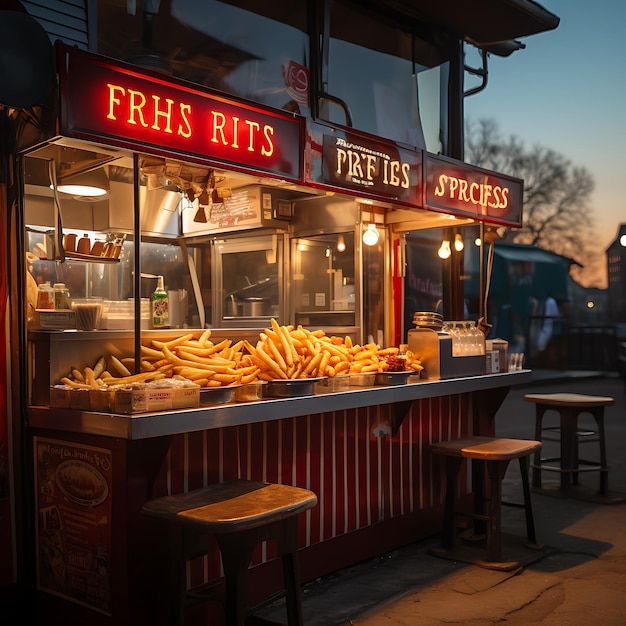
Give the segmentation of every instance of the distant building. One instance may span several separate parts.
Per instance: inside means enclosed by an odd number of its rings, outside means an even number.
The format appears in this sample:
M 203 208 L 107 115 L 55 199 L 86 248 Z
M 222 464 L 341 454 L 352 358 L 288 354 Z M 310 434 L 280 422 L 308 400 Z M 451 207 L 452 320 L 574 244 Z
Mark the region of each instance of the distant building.
M 621 224 L 616 238 L 611 244 L 606 251 L 607 259 L 608 281 L 608 312 L 610 320 L 615 323 L 626 323 L 626 224 Z

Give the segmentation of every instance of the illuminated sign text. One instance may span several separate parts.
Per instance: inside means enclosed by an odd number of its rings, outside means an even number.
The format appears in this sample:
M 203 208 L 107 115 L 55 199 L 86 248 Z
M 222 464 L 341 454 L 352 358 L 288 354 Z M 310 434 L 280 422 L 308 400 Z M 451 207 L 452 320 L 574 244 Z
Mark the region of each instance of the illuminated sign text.
M 413 153 L 406 152 L 407 158 L 403 159 L 400 149 L 392 144 L 373 143 L 365 139 L 354 136 L 346 137 L 339 137 L 332 135 L 323 135 L 323 175 L 325 181 L 345 187 L 384 194 L 388 196 L 408 198 L 409 191 L 416 186 L 415 181 L 418 161 Z
M 425 153 L 424 164 L 424 199 L 423 203 L 426 208 L 464 217 L 472 217 L 480 220 L 517 226 L 522 226 L 522 207 L 523 181 L 518 179 L 472 166 L 441 156 Z
M 506 209 L 508 205 L 509 188 L 485 183 L 470 182 L 463 178 L 441 174 L 435 187 L 434 192 L 435 196 L 452 199 L 457 199 L 462 202 L 479 206 L 487 206 L 494 209 Z
M 277 111 L 265 110 L 249 103 L 238 102 L 187 84 L 179 85 L 172 80 L 138 73 L 136 69 L 78 50 L 60 46 L 60 81 L 62 97 L 61 124 L 63 134 L 102 141 L 132 149 L 144 149 L 161 154 L 171 154 L 202 162 L 229 163 L 296 179 L 300 178 L 302 130 L 300 118 Z

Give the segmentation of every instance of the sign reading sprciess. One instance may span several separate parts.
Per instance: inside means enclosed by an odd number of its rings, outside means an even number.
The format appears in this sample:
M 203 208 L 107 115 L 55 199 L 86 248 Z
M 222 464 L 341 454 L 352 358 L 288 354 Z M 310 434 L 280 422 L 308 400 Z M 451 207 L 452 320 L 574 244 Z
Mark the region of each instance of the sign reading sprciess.
M 415 199 L 420 159 L 420 153 L 404 150 L 390 143 L 377 142 L 352 134 L 335 133 L 323 135 L 322 174 L 324 182 L 344 188 L 357 190 L 364 194 L 373 193 L 408 201 Z
M 204 162 L 233 164 L 241 168 L 247 167 L 293 179 L 299 179 L 302 148 L 302 123 L 299 118 L 260 108 L 249 103 L 236 101 L 183 82 L 141 73 L 134 67 L 78 50 L 60 46 L 61 134 L 101 141 L 132 149 L 149 148 L 151 152 L 178 155 Z
M 480 168 L 470 166 L 458 161 L 426 153 L 424 160 L 424 208 L 457 215 L 473 217 L 480 220 L 515 226 L 522 226 L 522 204 L 523 184 L 522 180 Z

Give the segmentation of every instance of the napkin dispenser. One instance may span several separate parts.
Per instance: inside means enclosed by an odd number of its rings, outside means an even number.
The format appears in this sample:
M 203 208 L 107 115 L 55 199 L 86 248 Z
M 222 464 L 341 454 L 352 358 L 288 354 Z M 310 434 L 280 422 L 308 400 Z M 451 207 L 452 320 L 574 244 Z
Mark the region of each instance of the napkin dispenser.
M 419 357 L 424 368 L 421 374 L 421 379 L 433 380 L 469 376 L 482 375 L 486 374 L 486 355 L 452 356 L 452 337 L 447 334 L 424 328 L 408 330 L 407 339 L 408 349 Z

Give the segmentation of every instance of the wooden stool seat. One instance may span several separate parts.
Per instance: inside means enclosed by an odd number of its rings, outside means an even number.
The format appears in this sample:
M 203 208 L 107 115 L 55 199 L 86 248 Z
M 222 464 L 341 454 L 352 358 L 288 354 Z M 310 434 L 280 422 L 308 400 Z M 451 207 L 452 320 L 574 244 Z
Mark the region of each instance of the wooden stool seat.
M 471 437 L 463 439 L 454 440 L 433 444 L 431 450 L 435 453 L 447 456 L 477 459 L 487 461 L 499 461 L 510 460 L 526 456 L 542 446 L 539 441 L 486 437 Z
M 289 625 L 298 626 L 303 623 L 296 553 L 298 545 L 298 514 L 317 505 L 317 496 L 309 490 L 291 486 L 257 481 L 235 480 L 212 485 L 185 493 L 163 497 L 147 502 L 142 509 L 143 514 L 162 519 L 170 524 L 170 548 L 172 592 L 172 624 L 184 625 L 184 610 L 187 593 L 185 562 L 206 552 L 206 544 L 197 539 L 210 534 L 215 535 L 221 554 L 226 583 L 226 621 L 229 626 L 244 625 L 247 606 L 245 593 L 247 572 L 255 548 L 261 541 L 276 540 L 277 550 L 282 559 Z
M 486 522 L 486 559 L 457 559 L 466 560 L 491 569 L 512 570 L 520 566 L 519 561 L 503 561 L 502 555 L 501 518 L 502 492 L 502 482 L 509 463 L 513 459 L 518 459 L 522 478 L 524 501 L 523 505 L 513 504 L 525 508 L 527 537 L 528 545 L 534 549 L 538 548 L 531 503 L 528 473 L 530 455 L 542 446 L 540 441 L 485 437 L 470 437 L 436 443 L 431 446 L 431 451 L 446 458 L 446 488 L 444 518 L 441 549 L 432 551 L 437 555 L 455 559 L 456 527 L 457 512 L 455 510 L 457 483 L 464 459 L 471 459 L 476 465 L 477 474 L 479 478 L 475 486 L 475 504 L 474 513 L 469 516 L 480 522 Z M 485 513 L 483 505 L 485 492 L 484 485 L 485 469 L 489 482 L 488 509 Z
M 533 474 L 532 482 L 533 488 L 542 489 L 541 470 L 560 473 L 560 488 L 562 492 L 567 492 L 572 484 L 578 484 L 579 472 L 598 471 L 600 475 L 599 494 L 606 497 L 608 490 L 608 474 L 604 422 L 604 407 L 613 405 L 615 401 L 612 397 L 567 393 L 552 393 L 550 394 L 526 394 L 523 400 L 536 404 L 535 431 L 535 438 L 541 441 L 560 441 L 560 457 L 542 457 L 540 452 L 536 452 L 531 466 Z M 579 451 L 579 444 L 585 442 L 599 443 L 599 462 L 580 458 Z M 583 413 L 588 413 L 594 418 L 597 430 L 578 429 L 578 417 Z M 559 414 L 559 426 L 544 426 L 543 419 L 546 412 L 552 410 Z M 556 461 L 560 462 L 558 466 L 549 464 Z M 558 434 L 558 437 L 551 437 L 550 434 Z

